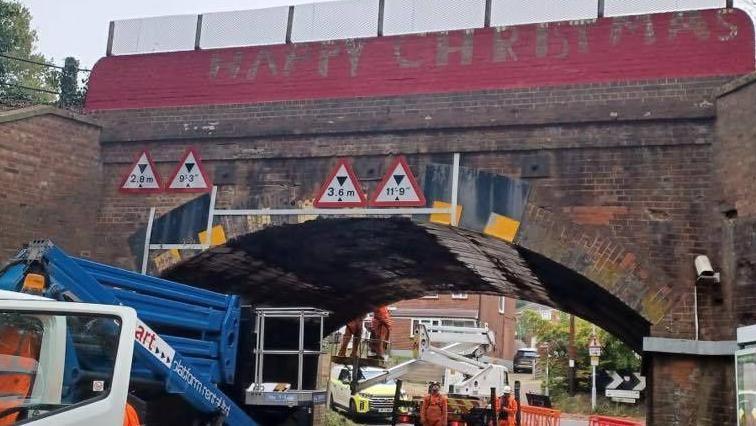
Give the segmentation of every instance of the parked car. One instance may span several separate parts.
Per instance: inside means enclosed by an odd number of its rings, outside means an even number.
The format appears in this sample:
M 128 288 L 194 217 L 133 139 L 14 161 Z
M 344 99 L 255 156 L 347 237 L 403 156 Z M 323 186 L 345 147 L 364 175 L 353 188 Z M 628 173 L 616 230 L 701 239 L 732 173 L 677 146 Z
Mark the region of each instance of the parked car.
M 352 377 L 351 368 L 341 365 L 337 365 L 332 368 L 329 387 L 331 409 L 344 411 L 351 418 L 362 417 L 388 418 L 392 416 L 396 388 L 396 382 L 392 380 L 370 387 L 355 395 L 351 395 L 350 388 Z M 361 367 L 360 372 L 359 382 L 376 376 L 384 371 L 380 368 L 370 367 Z M 401 391 L 402 399 L 409 400 L 406 393 Z
M 518 349 L 514 357 L 513 364 L 513 370 L 515 373 L 524 372 L 532 372 L 534 362 L 539 356 L 536 348 L 522 348 Z

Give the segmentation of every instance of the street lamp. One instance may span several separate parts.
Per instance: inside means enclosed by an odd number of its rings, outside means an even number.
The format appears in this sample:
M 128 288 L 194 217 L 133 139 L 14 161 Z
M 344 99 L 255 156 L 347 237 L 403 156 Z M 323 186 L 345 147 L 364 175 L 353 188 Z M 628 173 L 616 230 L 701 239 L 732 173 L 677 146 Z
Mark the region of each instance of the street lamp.
M 596 393 L 596 367 L 599 363 L 599 358 L 601 355 L 601 346 L 597 338 L 595 331 L 595 325 L 593 331 L 589 344 L 588 349 L 591 360 L 592 372 L 592 397 L 591 401 L 592 407 L 592 411 L 596 411 L 596 401 L 597 397 Z

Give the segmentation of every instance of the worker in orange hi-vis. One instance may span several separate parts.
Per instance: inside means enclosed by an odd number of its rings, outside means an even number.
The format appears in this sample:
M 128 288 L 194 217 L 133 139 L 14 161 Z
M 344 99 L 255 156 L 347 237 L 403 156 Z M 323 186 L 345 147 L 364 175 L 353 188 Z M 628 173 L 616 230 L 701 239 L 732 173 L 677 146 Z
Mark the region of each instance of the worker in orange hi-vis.
M 133 406 L 127 402 L 125 412 L 124 422 L 123 426 L 140 426 L 141 424 L 140 420 L 136 411 Z
M 359 352 L 359 346 L 361 341 L 363 330 L 363 317 L 360 316 L 347 323 L 341 345 L 337 356 L 343 357 L 346 355 L 346 351 L 350 340 L 354 340 L 350 357 L 358 356 Z
M 372 349 L 378 358 L 384 358 L 385 348 L 389 340 L 392 323 L 391 316 L 387 306 L 377 308 L 373 313 L 373 318 L 371 323 L 372 341 Z
M 428 395 L 425 396 L 423 400 L 420 413 L 422 426 L 447 426 L 447 420 L 448 404 L 447 397 L 440 392 L 440 384 L 437 382 L 431 382 Z
M 7 324 L 0 326 L 0 397 L 0 412 L 4 413 L 0 419 L 0 426 L 12 425 L 21 420 L 20 416 L 24 410 L 14 410 L 14 408 L 19 407 L 31 396 L 34 379 L 37 373 L 37 365 L 41 343 L 41 332 L 35 332 L 33 324 Z
M 516 414 L 518 410 L 518 403 L 512 394 L 512 390 L 510 386 L 506 385 L 503 390 L 503 395 L 500 400 L 499 406 L 501 409 L 499 426 L 516 426 Z

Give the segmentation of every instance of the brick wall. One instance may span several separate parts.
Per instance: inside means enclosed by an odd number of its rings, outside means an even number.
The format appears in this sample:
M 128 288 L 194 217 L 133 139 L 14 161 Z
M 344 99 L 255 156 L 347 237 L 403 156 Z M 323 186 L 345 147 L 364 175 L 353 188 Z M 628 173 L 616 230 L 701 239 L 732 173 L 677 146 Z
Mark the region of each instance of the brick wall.
M 444 133 L 418 138 L 417 145 L 425 151 L 448 151 L 450 142 L 472 129 L 480 133 L 481 144 L 489 150 L 493 148 L 517 147 L 522 139 L 539 140 L 540 146 L 549 147 L 560 143 L 563 139 L 553 137 L 554 131 L 541 135 L 542 129 L 562 123 L 606 123 L 621 124 L 685 118 L 714 117 L 712 92 L 732 77 L 670 78 L 598 84 L 582 84 L 547 87 L 382 97 L 291 101 L 249 104 L 127 109 L 92 112 L 103 124 L 103 142 L 132 142 L 191 139 L 238 138 L 255 138 L 246 142 L 255 148 L 243 154 L 235 152 L 236 158 L 337 156 L 345 146 L 355 155 L 376 151 L 376 144 L 386 150 L 399 149 L 382 135 L 380 139 L 366 132 L 416 131 L 426 129 L 443 129 Z M 518 126 L 518 137 L 511 141 L 492 138 L 485 130 L 503 126 Z M 568 139 L 573 147 L 597 142 L 583 139 L 574 131 Z M 353 133 L 360 133 L 361 139 L 372 142 L 353 146 Z M 624 145 L 631 143 L 622 131 L 613 135 Z M 235 144 L 226 144 L 227 151 L 234 152 Z M 644 140 L 635 139 L 631 144 L 644 144 Z M 473 149 L 480 150 L 482 145 L 474 145 Z
M 735 399 L 734 362 L 732 357 L 687 357 L 683 355 L 671 355 L 656 354 L 648 361 L 651 369 L 647 386 L 646 398 L 651 402 L 647 416 L 647 424 L 670 426 L 731 425 L 735 424 Z
M 190 199 L 191 195 L 132 196 L 116 192 L 120 176 L 138 150 L 148 147 L 165 177 L 188 145 L 198 146 L 212 176 L 221 187 L 219 202 L 225 205 L 282 208 L 310 201 L 336 155 L 354 156 L 357 173 L 371 189 L 385 167 L 388 153 L 407 153 L 417 175 L 422 179 L 424 163 L 433 162 L 449 163 L 453 152 L 463 152 L 462 165 L 522 178 L 535 186 L 535 204 L 624 243 L 637 259 L 649 259 L 667 275 L 674 277 L 673 309 L 655 329 L 655 334 L 688 337 L 692 335 L 692 270 L 689 257 L 706 250 L 712 235 L 705 231 L 710 172 L 706 165 L 713 140 L 713 91 L 726 81 L 720 78 L 616 83 L 611 84 L 429 96 L 423 95 L 379 100 L 314 101 L 246 106 L 222 106 L 102 112 L 95 115 L 106 124 L 103 146 L 105 174 L 104 206 L 101 221 L 105 228 L 101 257 L 134 268 L 133 257 L 118 249 L 129 235 L 145 223 L 149 206 L 157 206 L 162 213 Z M 545 166 L 544 172 L 534 176 L 526 169 L 535 161 Z M 715 324 L 722 312 L 711 308 L 712 318 L 702 317 L 702 324 Z M 202 122 L 216 123 L 215 130 L 200 130 Z M 717 338 L 715 327 L 705 327 L 708 338 Z
M 99 136 L 100 128 L 75 116 L 45 107 L 33 107 L 21 110 L 13 110 L 0 113 L 0 232 L 0 262 L 4 262 L 24 244 L 34 239 L 50 239 L 73 255 L 91 256 L 95 245 L 95 225 L 100 201 L 101 175 Z
M 669 79 L 665 80 L 478 92 L 386 98 L 358 98 L 339 101 L 302 101 L 245 105 L 173 108 L 99 112 L 95 116 L 107 124 L 103 137 L 104 179 L 104 204 L 100 220 L 103 238 L 98 257 L 134 268 L 135 256 L 126 253 L 126 239 L 146 222 L 148 208 L 155 205 L 163 213 L 194 197 L 190 195 L 124 195 L 117 192 L 118 181 L 138 150 L 148 148 L 166 177 L 189 144 L 198 147 L 209 171 L 220 187 L 219 202 L 222 206 L 279 208 L 306 205 L 338 156 L 353 156 L 356 172 L 371 190 L 387 165 L 387 154 L 405 153 L 421 181 L 425 163 L 450 163 L 452 152 L 463 152 L 461 165 L 522 178 L 534 187 L 531 205 L 568 219 L 587 233 L 622 243 L 629 267 L 660 271 L 669 287 L 669 309 L 651 331 L 654 336 L 693 338 L 693 255 L 706 253 L 715 258 L 719 241 L 712 200 L 719 191 L 711 158 L 715 150 L 714 92 L 727 78 Z M 732 337 L 731 314 L 717 295 L 699 294 L 701 333 L 703 340 Z M 581 265 L 587 270 L 603 263 L 597 258 Z M 652 275 L 639 275 L 641 285 L 650 282 Z M 664 400 L 651 409 L 665 412 Z M 695 399 L 693 392 L 679 397 Z M 532 174 L 533 164 L 543 167 Z
M 489 329 L 495 332 L 496 343 L 496 347 L 491 356 L 506 360 L 512 360 L 516 350 L 515 337 L 516 315 L 516 301 L 511 298 L 506 298 L 503 314 L 499 310 L 499 296 L 481 295 L 480 321 L 488 324 Z
M 718 183 L 714 209 L 720 226 L 721 240 L 721 255 L 712 259 L 722 270 L 723 288 L 708 289 L 707 294 L 732 313 L 730 328 L 756 323 L 756 235 L 756 129 L 751 119 L 756 111 L 756 75 L 752 74 L 735 81 L 724 87 L 717 102 L 717 142 L 714 147 L 713 161 L 717 171 Z

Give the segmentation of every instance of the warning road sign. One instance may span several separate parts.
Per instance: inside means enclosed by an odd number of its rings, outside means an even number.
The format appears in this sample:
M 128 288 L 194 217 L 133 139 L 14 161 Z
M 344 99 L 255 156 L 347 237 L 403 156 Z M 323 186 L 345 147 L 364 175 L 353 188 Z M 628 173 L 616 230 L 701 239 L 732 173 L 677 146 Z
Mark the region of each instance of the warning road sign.
M 162 189 L 161 181 L 156 168 L 147 150 L 140 153 L 136 161 L 129 169 L 122 181 L 119 189 L 121 192 L 136 193 L 149 193 L 160 192 Z
M 314 205 L 317 208 L 364 207 L 367 203 L 367 198 L 362 190 L 361 185 L 351 167 L 346 161 L 342 159 L 338 163 L 329 177 L 321 188 L 315 200 Z
M 197 152 L 193 149 L 188 149 L 181 162 L 169 181 L 168 191 L 177 192 L 204 192 L 209 191 L 211 187 L 211 183 L 202 165 L 201 160 Z
M 383 178 L 372 195 L 370 202 L 370 206 L 383 207 L 424 207 L 426 204 L 426 199 L 404 157 L 400 156 L 391 164 Z

